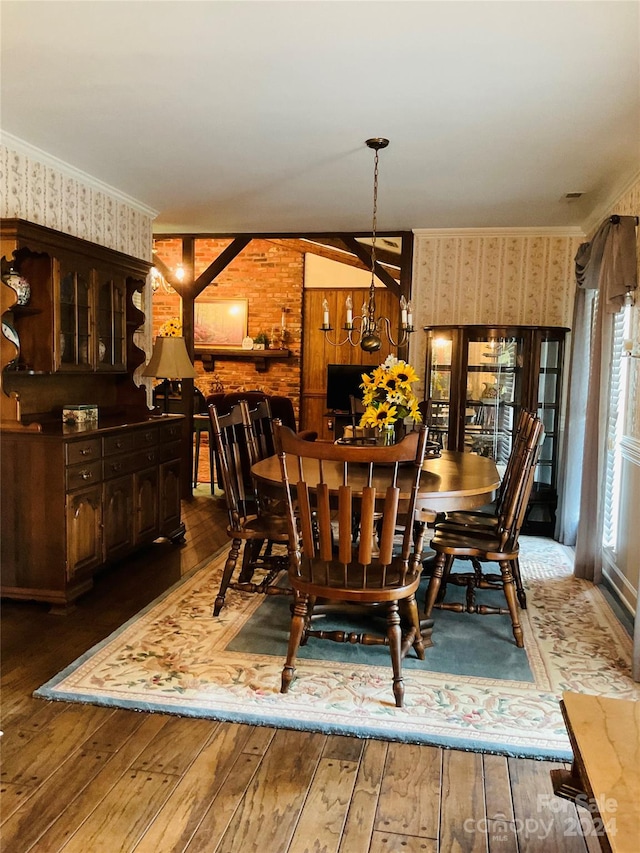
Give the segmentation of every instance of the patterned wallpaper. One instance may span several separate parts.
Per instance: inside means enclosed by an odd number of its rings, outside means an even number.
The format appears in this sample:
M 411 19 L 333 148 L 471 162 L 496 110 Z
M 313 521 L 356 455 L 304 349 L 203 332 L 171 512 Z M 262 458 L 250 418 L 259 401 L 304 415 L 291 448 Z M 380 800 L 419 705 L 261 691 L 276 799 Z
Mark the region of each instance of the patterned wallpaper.
M 21 218 L 104 246 L 147 261 L 152 260 L 152 225 L 156 212 L 110 187 L 23 143 L 19 139 L 0 145 L 0 216 L 4 218 Z
M 505 228 L 503 229 L 415 230 L 413 278 L 414 309 L 418 331 L 412 341 L 410 357 L 419 373 L 423 372 L 426 348 L 426 335 L 421 331 L 423 326 L 438 324 L 494 324 L 571 326 L 574 291 L 573 259 L 584 236 L 579 229 L 545 229 Z

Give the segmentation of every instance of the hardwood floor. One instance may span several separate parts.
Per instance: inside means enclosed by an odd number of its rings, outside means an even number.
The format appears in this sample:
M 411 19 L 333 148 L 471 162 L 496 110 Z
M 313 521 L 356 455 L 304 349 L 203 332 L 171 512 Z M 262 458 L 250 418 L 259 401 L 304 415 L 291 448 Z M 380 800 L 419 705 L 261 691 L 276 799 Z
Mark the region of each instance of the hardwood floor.
M 292 853 L 319 851 L 342 853 L 425 853 L 460 851 L 498 853 L 600 850 L 596 836 L 583 837 L 579 826 L 591 827 L 589 815 L 552 796 L 550 777 L 551 763 L 404 744 L 248 726 L 32 699 L 31 692 L 116 628 L 226 542 L 226 515 L 222 501 L 202 496 L 184 504 L 187 544 L 177 548 L 164 541 L 101 575 L 69 616 L 51 616 L 43 604 L 4 601 L 2 617 L 3 673 L 2 677 L 3 755 L 1 795 L 1 848 L 4 853 L 35 851 L 165 853 L 169 851 Z

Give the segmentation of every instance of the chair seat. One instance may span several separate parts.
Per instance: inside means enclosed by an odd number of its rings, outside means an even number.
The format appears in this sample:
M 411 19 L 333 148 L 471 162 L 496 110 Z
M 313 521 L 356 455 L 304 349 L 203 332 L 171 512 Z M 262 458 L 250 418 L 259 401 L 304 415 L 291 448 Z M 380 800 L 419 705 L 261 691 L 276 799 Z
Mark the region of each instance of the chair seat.
M 459 527 L 468 528 L 468 527 L 486 530 L 495 530 L 499 525 L 499 516 L 488 513 L 461 510 L 457 511 L 448 512 L 443 520 L 437 524 L 439 528 Z
M 288 542 L 288 531 L 287 522 L 285 518 L 277 516 L 249 516 L 242 520 L 239 526 L 228 526 L 227 532 L 230 537 L 236 537 L 242 539 L 261 539 L 275 541 L 284 543 Z
M 498 538 L 491 539 L 481 535 L 476 536 L 467 529 L 461 532 L 436 529 L 436 534 L 430 544 L 434 550 L 460 557 L 468 556 L 479 557 L 489 561 L 512 560 L 517 558 L 519 551 L 519 545 L 512 541 L 502 544 Z
M 403 580 L 401 573 L 401 560 L 396 561 L 384 569 L 378 565 L 371 565 L 366 569 L 357 561 L 345 565 L 338 561 L 325 562 L 319 559 L 308 560 L 302 557 L 299 574 L 290 573 L 290 581 L 293 588 L 301 592 L 335 600 L 356 601 L 361 603 L 384 602 L 406 597 L 416 592 L 420 582 L 420 565 L 417 571 L 406 573 Z

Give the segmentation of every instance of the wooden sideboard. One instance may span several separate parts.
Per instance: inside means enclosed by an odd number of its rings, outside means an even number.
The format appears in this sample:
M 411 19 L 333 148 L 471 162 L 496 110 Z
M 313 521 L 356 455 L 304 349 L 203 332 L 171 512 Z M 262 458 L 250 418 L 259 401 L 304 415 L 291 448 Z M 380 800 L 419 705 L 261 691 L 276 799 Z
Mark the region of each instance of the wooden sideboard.
M 181 474 L 192 436 L 183 415 L 153 418 L 147 405 L 145 389 L 134 382 L 133 373 L 145 360 L 145 353 L 135 345 L 134 334 L 145 322 L 140 300 L 150 263 L 33 223 L 13 219 L 0 221 L 1 314 L 0 357 L 2 388 L 0 393 L 2 510 L 0 526 L 1 594 L 8 597 L 41 600 L 63 610 L 92 585 L 96 571 L 162 536 L 178 542 L 186 532 L 180 518 Z M 70 426 L 63 424 L 63 410 L 84 405 L 98 407 L 97 425 Z M 30 292 L 28 300 L 21 299 L 12 285 L 11 269 L 28 282 Z
M 94 572 L 162 536 L 180 542 L 185 532 L 180 513 L 180 483 L 183 416 L 168 415 L 134 424 L 107 425 L 92 429 L 71 429 L 60 424 L 44 426 L 42 432 L 3 432 L 1 462 L 2 489 L 1 538 L 1 594 L 7 597 L 45 601 L 63 609 L 92 586 Z

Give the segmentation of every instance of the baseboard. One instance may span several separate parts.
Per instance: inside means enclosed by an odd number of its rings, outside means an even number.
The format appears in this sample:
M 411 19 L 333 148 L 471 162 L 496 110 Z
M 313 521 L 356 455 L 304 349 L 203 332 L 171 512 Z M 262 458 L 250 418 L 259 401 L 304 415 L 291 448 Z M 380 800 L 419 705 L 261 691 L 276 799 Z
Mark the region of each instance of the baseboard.
M 612 608 L 616 616 L 629 635 L 633 638 L 634 630 L 634 615 L 630 612 L 628 603 L 621 596 L 618 590 L 607 576 L 603 574 L 601 589 L 605 597 Z

